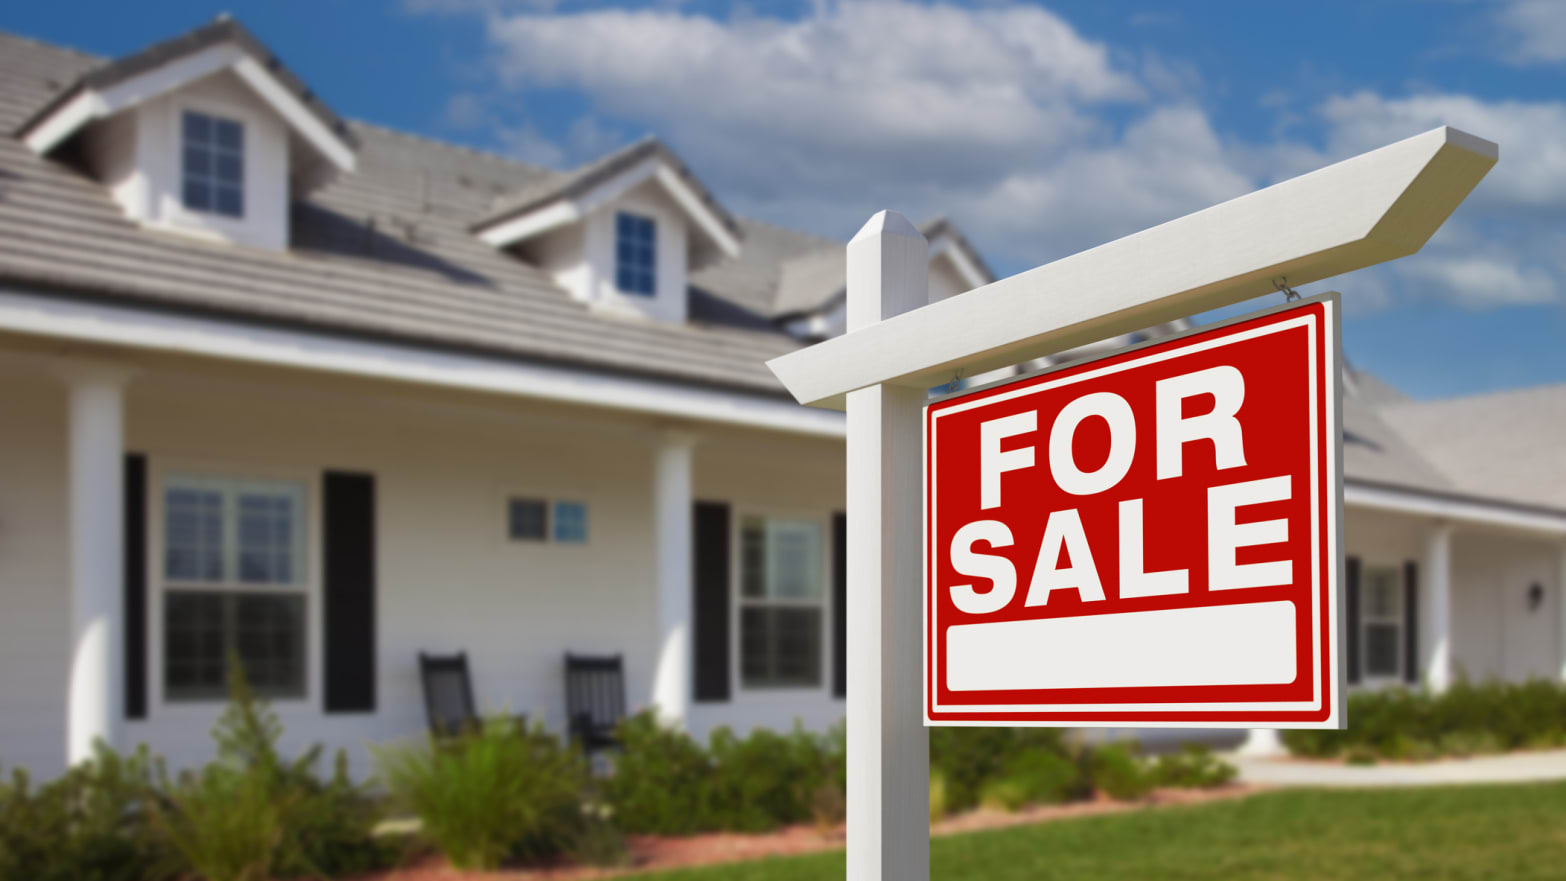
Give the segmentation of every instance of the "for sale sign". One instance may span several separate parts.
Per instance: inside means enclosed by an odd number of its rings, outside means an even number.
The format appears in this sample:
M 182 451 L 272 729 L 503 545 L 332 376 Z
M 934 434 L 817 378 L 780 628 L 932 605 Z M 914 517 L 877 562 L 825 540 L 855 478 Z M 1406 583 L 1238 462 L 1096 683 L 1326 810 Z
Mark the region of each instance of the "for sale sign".
M 934 402 L 925 411 L 925 703 L 927 724 L 1332 728 L 1343 724 L 1339 654 L 1341 493 L 1337 300 L 1330 296 Z

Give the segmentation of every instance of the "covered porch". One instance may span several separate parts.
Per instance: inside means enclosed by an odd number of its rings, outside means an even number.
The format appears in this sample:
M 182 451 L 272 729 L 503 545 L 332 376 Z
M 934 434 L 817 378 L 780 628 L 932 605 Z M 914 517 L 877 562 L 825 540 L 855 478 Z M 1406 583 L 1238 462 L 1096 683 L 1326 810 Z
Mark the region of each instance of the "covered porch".
M 527 714 L 557 731 L 565 729 L 564 654 L 623 655 L 627 709 L 652 708 L 701 736 L 714 725 L 825 726 L 842 718 L 841 692 L 834 688 L 832 531 L 844 484 L 836 417 L 753 396 L 680 397 L 680 389 L 598 386 L 588 376 L 551 398 L 550 374 L 513 374 L 505 362 L 447 360 L 465 386 L 340 370 L 345 352 L 301 336 L 289 350 L 339 359 L 334 370 L 193 352 L 7 335 L 0 348 L 0 590 L 9 612 L 0 618 L 0 763 L 47 777 L 88 756 L 98 739 L 121 750 L 145 742 L 177 767 L 209 758 L 225 657 L 235 650 L 284 723 L 284 748 L 346 748 L 357 773 L 368 770 L 368 744 L 421 735 L 426 726 L 418 653 L 467 651 L 479 710 Z M 804 526 L 809 575 L 803 596 L 742 595 L 741 530 L 774 522 Z M 723 508 L 722 572 L 702 574 L 694 513 L 702 503 Z M 705 662 L 723 665 L 724 690 L 702 692 L 695 664 L 705 614 Z M 769 606 L 802 609 L 809 634 L 778 634 Z M 704 579 L 724 592 L 720 605 L 698 603 Z M 794 640 L 811 658 L 788 660 L 778 640 Z
M 1353 480 L 1346 486 L 1344 523 L 1345 573 L 1344 659 L 1349 691 L 1395 687 L 1424 688 L 1439 694 L 1463 676 L 1473 682 L 1566 679 L 1566 514 L 1493 501 L 1435 494 Z M 1242 750 L 1255 755 L 1283 752 L 1275 731 L 1255 730 L 1247 738 Z

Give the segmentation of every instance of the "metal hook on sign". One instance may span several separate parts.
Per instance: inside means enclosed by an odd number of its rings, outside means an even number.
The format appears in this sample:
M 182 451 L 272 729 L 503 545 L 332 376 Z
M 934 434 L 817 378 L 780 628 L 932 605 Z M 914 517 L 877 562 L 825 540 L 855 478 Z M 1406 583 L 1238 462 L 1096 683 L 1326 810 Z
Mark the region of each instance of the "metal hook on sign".
M 1280 277 L 1275 283 L 1276 290 L 1284 294 L 1286 303 L 1301 298 L 1300 294 L 1287 284 L 1286 277 Z
M 961 380 L 962 371 L 960 368 L 954 372 L 954 375 L 950 382 L 947 384 L 946 393 L 950 394 L 956 390 Z

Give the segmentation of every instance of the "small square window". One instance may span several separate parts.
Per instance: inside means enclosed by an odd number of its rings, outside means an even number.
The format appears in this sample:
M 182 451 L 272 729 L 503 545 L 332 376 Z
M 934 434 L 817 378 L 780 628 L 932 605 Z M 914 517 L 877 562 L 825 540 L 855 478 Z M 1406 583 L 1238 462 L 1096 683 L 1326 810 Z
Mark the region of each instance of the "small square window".
M 555 501 L 554 506 L 554 540 L 558 542 L 579 543 L 588 541 L 588 509 L 586 503 L 574 501 Z
M 548 538 L 548 505 L 544 500 L 531 498 L 511 498 L 508 505 L 509 535 L 512 540 L 542 541 Z

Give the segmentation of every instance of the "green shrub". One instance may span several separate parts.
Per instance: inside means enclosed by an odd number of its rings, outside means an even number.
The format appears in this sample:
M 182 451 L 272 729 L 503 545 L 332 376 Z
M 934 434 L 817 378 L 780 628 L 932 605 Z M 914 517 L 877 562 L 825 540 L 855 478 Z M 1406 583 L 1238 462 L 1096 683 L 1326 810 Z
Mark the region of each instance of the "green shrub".
M 603 783 L 604 796 L 613 807 L 617 822 L 625 832 L 668 835 L 684 835 L 715 828 L 710 803 L 713 762 L 703 747 L 683 732 L 661 725 L 651 713 L 644 712 L 623 721 L 617 729 L 621 750 L 615 758 L 615 774 Z
M 280 867 L 281 853 L 289 844 L 283 815 L 292 806 L 263 775 L 211 764 L 198 775 L 188 777 L 169 795 L 170 807 L 163 815 L 165 834 L 188 866 L 208 881 L 267 881 Z
M 811 821 L 823 833 L 846 820 L 846 793 L 843 787 L 834 779 L 825 781 L 818 785 L 811 801 Z
M 559 853 L 567 847 L 581 826 L 581 806 L 587 775 L 582 755 L 539 728 L 530 730 L 512 719 L 491 720 L 459 738 L 374 749 L 378 771 L 390 794 L 420 818 L 424 835 L 459 869 L 491 870 L 511 859 Z
M 818 789 L 833 777 L 832 759 L 824 739 L 798 728 L 786 736 L 759 727 L 744 739 L 736 738 L 728 728 L 722 726 L 711 733 L 709 750 L 713 761 L 710 804 L 722 829 L 758 833 L 812 818 L 812 804 Z
M 1362 744 L 1353 744 L 1344 753 L 1344 758 L 1347 764 L 1365 766 L 1375 765 L 1378 760 L 1378 754 L 1370 746 Z
M 1462 730 L 1446 734 L 1437 742 L 1436 747 L 1441 754 L 1458 757 L 1493 754 L 1505 751 L 1506 747 L 1500 737 L 1489 731 Z
M 1186 744 L 1178 751 L 1159 756 L 1151 771 L 1157 786 L 1183 788 L 1214 788 L 1230 783 L 1237 776 L 1237 769 L 1217 756 L 1207 747 L 1197 744 Z
M 1024 803 L 1061 803 L 1084 795 L 1084 780 L 1078 762 L 1064 753 L 1052 751 L 1035 746 L 1013 755 L 1007 760 L 1002 770 L 1002 779 L 1014 783 L 1020 790 Z
M 929 779 L 929 816 L 932 823 L 948 815 L 949 809 L 947 794 L 948 790 L 944 773 L 932 768 Z
M 613 806 L 621 828 L 628 832 L 679 835 L 714 830 L 761 832 L 786 824 L 813 821 L 823 825 L 840 820 L 844 779 L 842 730 L 819 736 L 798 728 L 786 735 L 758 728 L 742 739 L 725 727 L 713 731 L 706 749 L 684 733 L 662 725 L 648 712 L 623 721 L 619 729 L 621 747 L 613 778 L 604 782 L 604 795 Z
M 281 730 L 275 716 L 255 700 L 236 659 L 230 677 L 230 701 L 213 732 L 218 744 L 218 761 L 173 781 L 144 746 L 125 758 L 99 746 L 95 758 L 36 790 L 22 773 L 14 774 L 11 784 L 0 784 L 0 880 L 158 881 L 197 874 L 210 881 L 295 876 L 328 877 L 370 871 L 388 865 L 395 852 L 370 834 L 377 816 L 377 802 L 348 779 L 345 757 L 339 756 L 335 775 L 324 784 L 315 776 L 319 747 L 289 763 L 275 749 Z
M 188 868 L 210 881 L 259 881 L 276 875 L 326 877 L 365 872 L 386 866 L 394 854 L 388 845 L 371 835 L 379 814 L 376 801 L 348 778 L 346 756 L 339 753 L 332 778 L 324 783 L 315 775 L 321 752 L 319 745 L 288 761 L 276 749 L 282 728 L 275 715 L 253 695 L 237 658 L 230 658 L 230 699 L 213 731 L 219 760 L 173 781 L 159 780 L 163 792 L 152 812 L 163 835 Z
M 624 834 L 614 822 L 613 809 L 608 803 L 590 795 L 581 805 L 582 819 L 567 841 L 565 851 L 577 864 L 609 868 L 627 867 L 632 861 L 632 854 Z
M 1132 801 L 1141 799 L 1150 793 L 1156 782 L 1152 772 L 1131 746 L 1119 743 L 1110 743 L 1093 748 L 1090 763 L 1093 785 L 1100 791 L 1119 801 Z
M 178 866 L 151 824 L 147 807 L 153 795 L 154 764 L 145 747 L 124 758 L 99 745 L 92 761 L 76 767 L 43 787 L 34 788 L 25 771 L 14 770 L 9 783 L 0 782 L 0 881 L 158 881 L 175 875 Z
M 1042 752 L 1068 759 L 1072 756 L 1059 729 L 1023 728 L 942 727 L 930 729 L 929 753 L 932 771 L 939 770 L 945 779 L 947 808 L 951 812 L 965 811 L 979 803 L 983 788 L 988 782 L 1006 777 L 1008 764 L 1017 756 L 1032 752 Z
M 1024 785 L 1019 781 L 1007 778 L 998 778 L 985 782 L 980 793 L 980 804 L 984 809 L 1011 812 L 1018 811 L 1030 802 Z
M 1566 741 L 1566 684 L 1547 679 L 1518 684 L 1490 682 L 1476 685 L 1462 677 L 1442 694 L 1399 688 L 1357 693 L 1349 696 L 1346 731 L 1285 731 L 1282 742 L 1294 755 L 1323 757 L 1372 754 L 1378 758 L 1420 760 L 1446 755 L 1467 755 L 1557 744 Z

